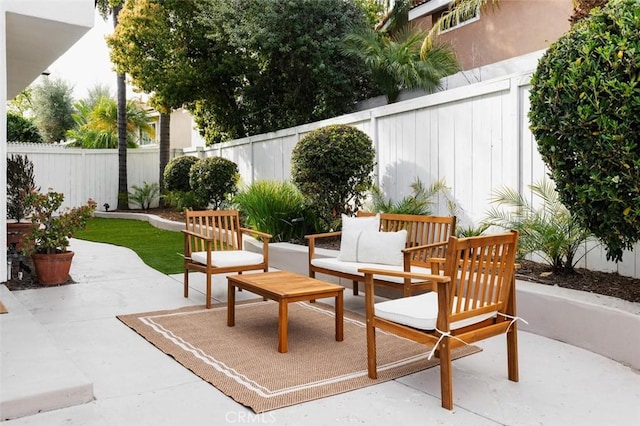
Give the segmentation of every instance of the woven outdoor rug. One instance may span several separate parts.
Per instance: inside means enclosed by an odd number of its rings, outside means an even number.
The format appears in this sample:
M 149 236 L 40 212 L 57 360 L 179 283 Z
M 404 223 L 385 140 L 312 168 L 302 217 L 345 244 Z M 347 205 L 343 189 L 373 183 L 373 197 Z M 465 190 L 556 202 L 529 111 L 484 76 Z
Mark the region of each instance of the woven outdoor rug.
M 357 389 L 390 380 L 437 365 L 438 359 L 427 360 L 429 348 L 411 341 L 378 331 L 377 338 L 378 380 L 372 380 L 367 377 L 366 324 L 364 316 L 344 311 L 344 342 L 335 342 L 335 325 L 333 307 L 319 303 L 298 302 L 289 304 L 288 352 L 283 354 L 277 351 L 278 337 L 278 304 L 270 300 L 236 304 L 235 327 L 227 327 L 227 305 L 215 305 L 208 310 L 201 306 L 154 312 L 117 316 L 120 320 L 165 353 L 236 401 L 259 413 Z M 454 359 L 480 351 L 476 346 L 465 346 L 454 352 Z

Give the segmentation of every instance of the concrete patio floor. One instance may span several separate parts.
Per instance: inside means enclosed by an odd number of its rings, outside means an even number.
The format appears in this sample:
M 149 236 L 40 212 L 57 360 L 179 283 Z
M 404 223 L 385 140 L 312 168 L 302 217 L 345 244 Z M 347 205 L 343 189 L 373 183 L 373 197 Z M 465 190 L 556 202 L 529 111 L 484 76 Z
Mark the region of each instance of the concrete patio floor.
M 148 268 L 130 249 L 72 239 L 72 249 L 76 252 L 71 274 L 77 284 L 53 288 L 10 292 L 1 284 L 0 298 L 10 311 L 0 317 L 1 372 L 0 397 L 0 418 L 12 417 L 17 413 L 23 417 L 5 421 L 7 425 L 181 425 L 256 424 L 293 425 L 387 424 L 424 425 L 633 425 L 640 424 L 640 374 L 635 370 L 592 352 L 527 332 L 519 332 L 520 383 L 507 381 L 506 348 L 504 337 L 494 338 L 479 344 L 484 350 L 480 353 L 454 362 L 454 411 L 441 409 L 439 391 L 439 368 L 434 368 L 374 386 L 257 415 L 235 402 L 158 350 L 116 319 L 116 315 L 204 304 L 203 280 L 196 276 L 191 281 L 193 288 L 188 299 L 182 297 L 181 275 L 170 277 Z M 363 313 L 363 297 L 345 293 L 345 309 Z M 226 301 L 226 279 L 217 276 L 214 297 L 220 301 Z M 35 414 L 38 409 L 69 406 Z M 237 298 L 254 297 L 242 291 Z

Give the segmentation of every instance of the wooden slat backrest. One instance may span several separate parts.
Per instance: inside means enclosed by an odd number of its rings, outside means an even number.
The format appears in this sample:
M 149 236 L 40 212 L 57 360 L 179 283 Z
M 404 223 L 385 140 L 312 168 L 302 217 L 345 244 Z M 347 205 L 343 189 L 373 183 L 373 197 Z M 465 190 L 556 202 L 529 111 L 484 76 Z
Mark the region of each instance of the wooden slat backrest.
M 240 229 L 239 216 L 238 211 L 212 210 L 205 211 L 186 211 L 186 229 L 197 234 L 204 238 L 199 238 L 192 236 L 188 236 L 188 242 L 189 252 L 206 251 L 207 239 L 211 239 L 211 251 L 237 250 L 242 249 L 242 239 Z
M 517 231 L 509 233 L 459 239 L 452 237 L 448 245 L 444 270 L 445 275 L 452 277 L 451 286 L 451 296 L 449 300 L 451 313 L 450 320 L 452 322 L 478 315 L 484 312 L 502 311 L 513 288 L 516 250 L 518 235 Z

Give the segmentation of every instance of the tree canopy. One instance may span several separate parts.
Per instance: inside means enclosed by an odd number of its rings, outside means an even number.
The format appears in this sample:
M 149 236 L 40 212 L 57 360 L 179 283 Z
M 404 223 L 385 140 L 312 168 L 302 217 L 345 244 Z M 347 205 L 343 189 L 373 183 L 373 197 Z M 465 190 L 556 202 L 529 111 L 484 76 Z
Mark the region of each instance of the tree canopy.
M 72 116 L 74 112 L 72 92 L 74 88 L 67 82 L 58 78 L 44 78 L 41 83 L 33 89 L 32 106 L 34 113 L 34 121 L 44 141 L 49 143 L 58 142 L 66 140 L 66 132 L 73 127 L 74 123 Z
M 306 0 L 279 2 L 268 0 L 208 0 L 200 2 L 188 2 L 176 0 L 129 0 L 119 15 L 119 26 L 108 41 L 112 59 L 119 71 L 127 72 L 138 88 L 153 95 L 154 106 L 175 108 L 186 104 L 195 116 L 209 142 L 266 132 L 326 118 L 350 111 L 358 100 L 365 97 L 369 90 L 362 62 L 341 53 L 340 45 L 345 34 L 367 24 L 364 12 L 354 1 L 332 0 Z

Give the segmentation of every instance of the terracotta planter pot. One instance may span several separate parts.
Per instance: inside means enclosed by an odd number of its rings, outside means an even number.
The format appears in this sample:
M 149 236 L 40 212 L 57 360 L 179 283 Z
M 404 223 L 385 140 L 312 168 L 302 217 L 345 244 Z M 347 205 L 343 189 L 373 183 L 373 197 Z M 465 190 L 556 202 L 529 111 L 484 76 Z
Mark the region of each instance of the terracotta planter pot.
M 14 242 L 16 245 L 16 251 L 19 252 L 23 245 L 23 241 L 28 234 L 30 234 L 32 229 L 34 225 L 30 222 L 8 222 L 7 225 L 7 247 L 10 248 Z
M 69 251 L 69 252 L 50 254 L 32 254 L 32 257 L 38 281 L 43 285 L 57 285 L 66 283 L 69 279 L 69 272 L 74 252 Z

